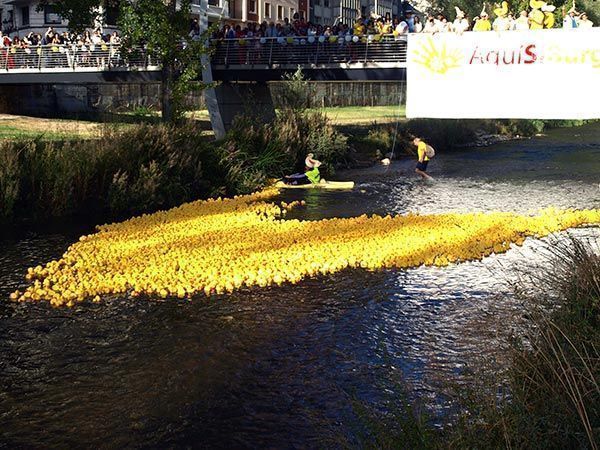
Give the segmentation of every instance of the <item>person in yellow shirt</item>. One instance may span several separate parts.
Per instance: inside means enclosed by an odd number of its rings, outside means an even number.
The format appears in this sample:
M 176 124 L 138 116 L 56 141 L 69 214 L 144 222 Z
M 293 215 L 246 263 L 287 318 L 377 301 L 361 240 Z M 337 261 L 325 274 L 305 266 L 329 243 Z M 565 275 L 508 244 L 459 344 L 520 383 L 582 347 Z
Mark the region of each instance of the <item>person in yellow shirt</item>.
M 481 14 L 479 19 L 476 22 L 473 28 L 473 31 L 479 31 L 477 32 L 487 31 L 491 31 L 492 27 L 489 18 L 488 14 L 487 14 L 484 9 Z
M 353 28 L 353 34 L 356 36 L 361 36 L 365 34 L 366 30 L 366 28 L 364 24 L 364 20 L 359 16 L 356 20 L 356 21 Z
M 427 145 L 420 137 L 414 137 L 413 144 L 417 147 L 418 163 L 417 161 L 415 172 L 420 175 L 424 179 L 434 179 L 426 173 L 428 163 L 430 158 L 427 155 Z

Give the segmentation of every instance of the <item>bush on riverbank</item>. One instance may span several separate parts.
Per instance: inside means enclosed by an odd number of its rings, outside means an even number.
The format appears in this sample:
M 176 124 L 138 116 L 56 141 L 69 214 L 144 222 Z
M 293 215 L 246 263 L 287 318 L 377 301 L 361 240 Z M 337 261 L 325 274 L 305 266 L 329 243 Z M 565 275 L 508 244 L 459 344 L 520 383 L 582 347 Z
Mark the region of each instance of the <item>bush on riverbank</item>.
M 0 143 L 0 221 L 5 222 L 26 218 L 38 221 L 50 218 L 59 218 L 77 215 L 107 216 L 111 217 L 173 206 L 191 199 L 221 192 L 221 169 L 210 145 L 191 127 L 178 127 L 141 125 L 120 133 L 106 129 L 98 140 L 70 141 L 44 141 L 40 140 L 6 141 Z
M 279 177 L 297 171 L 303 171 L 305 156 L 311 152 L 323 163 L 321 170 L 323 175 L 333 174 L 336 165 L 347 158 L 347 150 L 346 137 L 334 129 L 326 115 L 317 112 L 299 111 L 291 109 L 283 109 L 273 123 L 262 124 L 247 116 L 241 116 L 237 118 L 220 149 L 223 164 L 227 171 L 227 186 L 230 191 L 241 193 L 249 193 L 263 186 L 269 177 Z
M 494 367 L 476 368 L 467 387 L 463 382 L 449 387 L 459 406 L 465 410 L 451 427 L 441 430 L 432 428 L 428 417 L 415 413 L 415 408 L 406 402 L 402 385 L 398 386 L 394 401 L 401 403 L 401 408 L 392 407 L 385 414 L 359 402 L 353 409 L 359 420 L 358 430 L 366 430 L 365 443 L 377 442 L 372 448 L 400 448 L 409 442 L 420 448 L 596 448 L 600 438 L 600 335 L 600 255 L 592 247 L 598 248 L 599 243 L 571 239 L 566 242 L 550 243 L 547 248 L 550 264 L 542 270 L 536 268 L 522 274 L 524 282 L 515 285 L 515 295 L 523 302 L 523 312 L 516 317 L 522 319 L 516 328 L 520 331 L 505 342 L 498 342 L 504 349 L 493 356 Z M 508 367 L 502 369 L 496 359 L 500 353 L 507 357 Z M 500 327 L 516 325 L 504 323 Z
M 301 170 L 305 155 L 311 151 L 324 162 L 324 173 L 331 173 L 336 163 L 345 157 L 347 147 L 345 137 L 334 129 L 326 116 L 315 112 L 284 110 L 272 124 L 257 124 L 241 116 L 223 142 L 208 141 L 192 122 L 175 126 L 142 124 L 122 130 L 106 127 L 98 139 L 74 141 L 49 141 L 38 139 L 0 142 L 0 225 L 31 218 L 34 222 L 77 216 L 86 216 L 91 220 L 110 220 L 129 215 L 169 208 L 191 200 L 212 196 L 248 193 L 264 186 L 270 178 L 279 177 L 294 170 Z
M 567 243 L 560 243 L 550 247 L 552 269 L 532 276 L 537 285 L 537 291 L 520 291 L 518 295 L 526 305 L 525 332 L 511 343 L 510 352 L 512 363 L 505 374 L 510 387 L 508 396 L 498 399 L 496 389 L 491 389 L 490 397 L 473 417 L 465 416 L 457 431 L 451 435 L 451 446 L 473 448 L 482 446 L 512 448 L 596 448 L 600 438 L 600 347 L 600 256 L 591 249 L 591 244 L 573 239 Z

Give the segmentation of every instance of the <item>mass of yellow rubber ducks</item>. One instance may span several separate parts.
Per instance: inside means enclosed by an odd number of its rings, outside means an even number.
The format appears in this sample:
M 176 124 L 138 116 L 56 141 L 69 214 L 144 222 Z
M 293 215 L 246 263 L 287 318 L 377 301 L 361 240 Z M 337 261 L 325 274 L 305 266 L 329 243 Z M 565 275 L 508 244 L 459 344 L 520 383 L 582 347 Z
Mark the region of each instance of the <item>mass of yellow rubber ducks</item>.
M 121 223 L 100 226 L 97 233 L 82 237 L 66 251 L 60 259 L 29 269 L 26 277 L 31 284 L 24 291 L 11 294 L 13 300 L 47 300 L 53 305 L 72 305 L 83 300 L 99 301 L 102 295 L 120 294 L 188 298 L 199 293 L 210 295 L 231 292 L 243 286 L 263 286 L 286 283 L 296 283 L 308 276 L 334 273 L 346 268 L 363 268 L 371 270 L 388 267 L 408 268 L 423 265 L 442 266 L 461 261 L 480 259 L 488 255 L 506 251 L 512 243 L 519 245 L 529 236 L 541 237 L 567 228 L 600 223 L 600 210 L 546 210 L 532 216 L 501 212 L 485 213 L 385 216 L 365 216 L 315 221 L 282 220 L 285 212 L 303 202 L 278 205 L 267 200 L 277 191 L 269 189 L 262 192 L 230 199 L 214 199 L 189 203 L 173 209 L 131 219 Z

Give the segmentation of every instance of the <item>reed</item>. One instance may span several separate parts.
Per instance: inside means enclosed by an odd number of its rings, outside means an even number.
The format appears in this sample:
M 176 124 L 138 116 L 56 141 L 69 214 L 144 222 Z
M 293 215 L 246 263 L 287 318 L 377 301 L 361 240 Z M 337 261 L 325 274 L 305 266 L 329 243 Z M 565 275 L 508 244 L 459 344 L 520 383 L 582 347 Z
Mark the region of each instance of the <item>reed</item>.
M 1 141 L 0 147 L 0 222 L 9 223 L 25 218 L 40 221 L 77 215 L 114 217 L 125 214 L 143 212 L 172 206 L 195 198 L 212 195 L 221 191 L 221 174 L 218 160 L 213 149 L 192 126 L 139 125 L 123 131 L 106 127 L 98 139 L 75 141 L 51 141 L 36 139 L 13 141 Z
M 526 313 L 522 324 L 523 332 L 511 340 L 509 348 L 510 365 L 506 371 L 502 371 L 486 391 L 471 398 L 469 412 L 462 417 L 458 425 L 448 436 L 448 445 L 457 448 L 470 447 L 515 448 L 583 448 L 598 449 L 600 437 L 600 256 L 597 252 L 598 242 L 570 238 L 567 242 L 553 242 L 546 249 L 551 269 L 526 272 L 527 285 L 517 285 L 517 295 L 522 300 Z M 501 388 L 506 382 L 508 390 Z
M 452 395 L 463 412 L 449 419 L 450 425 L 441 430 L 430 426 L 432 419 L 406 400 L 405 387 L 399 382 L 393 400 L 383 412 L 360 402 L 352 403 L 356 419 L 356 436 L 361 448 L 486 448 L 565 448 L 598 449 L 600 438 L 600 268 L 599 241 L 572 238 L 550 241 L 545 250 L 546 264 L 524 269 L 521 274 L 521 281 L 514 285 L 515 294 L 523 305 L 512 324 L 502 323 L 504 328 L 513 327 L 517 329 L 497 344 L 501 347 L 492 364 L 483 364 L 471 371 L 469 384 L 448 382 L 446 394 Z M 505 361 L 506 367 L 498 365 L 498 356 Z

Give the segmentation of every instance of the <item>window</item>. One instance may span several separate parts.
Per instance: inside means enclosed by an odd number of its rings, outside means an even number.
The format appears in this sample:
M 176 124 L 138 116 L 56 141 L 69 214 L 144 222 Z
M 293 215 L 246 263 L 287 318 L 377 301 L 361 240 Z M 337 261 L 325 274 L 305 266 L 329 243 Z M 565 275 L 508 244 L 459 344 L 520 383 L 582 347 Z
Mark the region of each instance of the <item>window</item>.
M 248 12 L 255 13 L 256 13 L 256 1 L 254 0 L 248 0 Z
M 325 7 L 329 7 L 330 5 L 330 1 L 328 0 L 324 0 L 323 2 L 323 6 Z
M 53 5 L 45 5 L 44 8 L 44 20 L 45 24 L 60 24 L 61 22 L 61 17 L 56 13 Z
M 279 20 L 283 20 L 284 14 L 284 10 L 283 6 L 279 5 L 277 7 L 277 19 Z
M 271 17 L 271 3 L 265 2 L 264 15 L 269 18 Z
M 315 0 L 311 3 L 314 5 L 319 6 L 320 4 L 320 0 Z
M 25 6 L 21 8 L 21 25 L 24 26 L 28 26 L 30 22 L 29 11 L 29 6 Z

